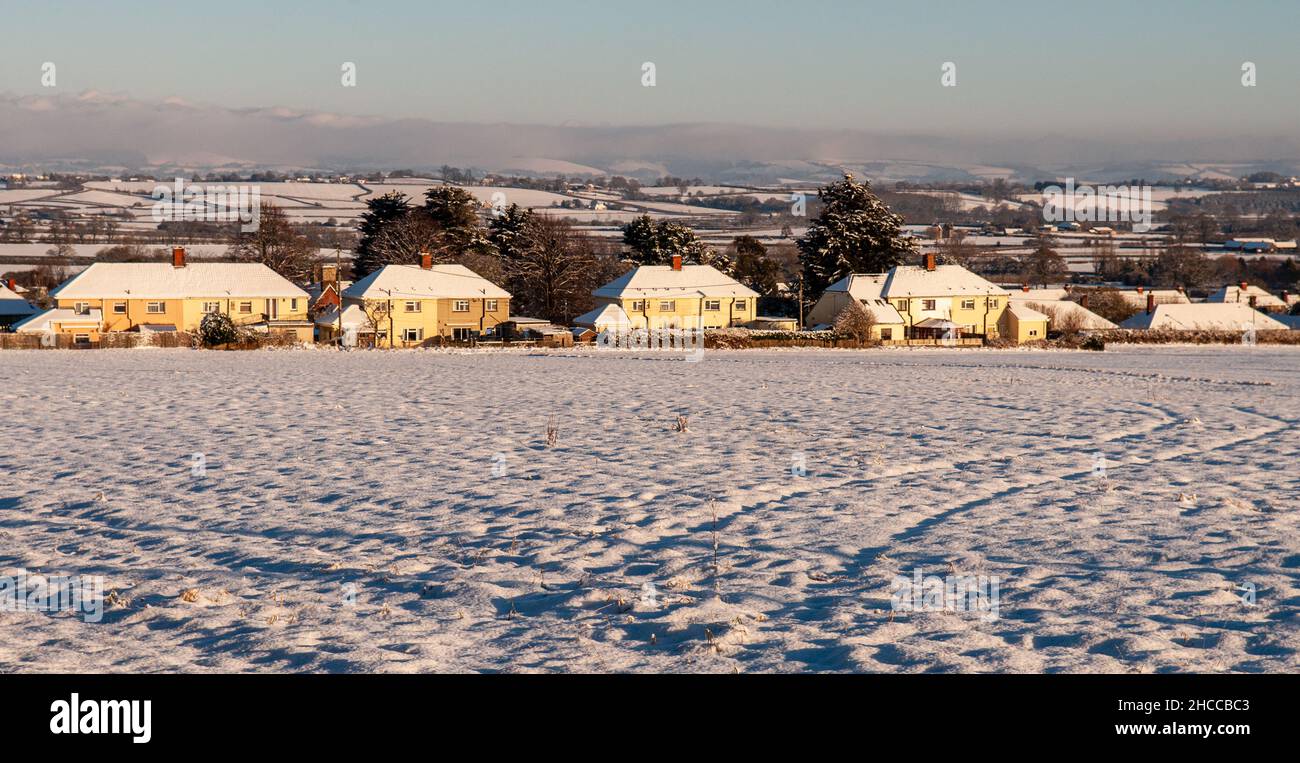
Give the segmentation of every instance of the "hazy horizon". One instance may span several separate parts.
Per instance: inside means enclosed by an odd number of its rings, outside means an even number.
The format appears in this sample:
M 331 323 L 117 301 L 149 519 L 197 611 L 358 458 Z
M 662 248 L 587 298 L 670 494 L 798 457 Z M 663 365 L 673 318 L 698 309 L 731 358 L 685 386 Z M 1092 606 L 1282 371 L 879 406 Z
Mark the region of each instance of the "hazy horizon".
M 147 164 L 346 166 L 470 164 L 501 169 L 546 160 L 608 170 L 613 165 L 804 161 L 904 161 L 1032 173 L 1045 166 L 1099 165 L 1121 173 L 1144 162 L 1280 162 L 1290 168 L 1300 156 L 1300 53 L 1289 37 L 1300 24 L 1300 3 L 1091 3 L 1087 15 L 1044 14 L 1041 3 L 1013 2 L 992 7 L 944 2 L 898 4 L 829 1 L 799 5 L 766 1 L 690 3 L 669 0 L 636 7 L 571 0 L 540 5 L 507 0 L 487 5 L 334 2 L 261 4 L 233 0 L 220 6 L 68 3 L 38 6 L 3 3 L 10 38 L 0 52 L 0 163 L 126 157 Z M 1243 87 L 1241 65 L 1249 60 L 1256 66 L 1256 86 Z M 642 85 L 642 63 L 655 63 L 655 86 Z M 955 87 L 941 85 L 944 63 L 955 63 Z M 355 64 L 355 87 L 343 87 L 343 64 Z

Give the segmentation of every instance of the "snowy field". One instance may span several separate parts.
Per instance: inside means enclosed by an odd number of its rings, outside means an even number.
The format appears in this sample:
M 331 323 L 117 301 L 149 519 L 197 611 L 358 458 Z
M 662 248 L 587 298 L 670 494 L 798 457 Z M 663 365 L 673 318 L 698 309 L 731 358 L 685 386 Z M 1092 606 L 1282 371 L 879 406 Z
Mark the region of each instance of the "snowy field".
M 158 350 L 0 353 L 0 395 L 8 436 L 0 457 L 0 573 L 102 575 L 113 600 L 98 623 L 68 613 L 0 612 L 0 671 L 1107 671 L 1295 671 L 1300 668 L 1300 353 L 1294 348 L 1165 348 L 1087 353 L 947 350 L 707 352 L 701 362 L 609 352 L 498 353 L 275 351 L 232 353 Z M 1001 581 L 997 614 L 945 611 L 891 613 L 891 579 L 923 575 L 985 575 Z M 202 453 L 207 474 L 194 475 L 194 453 Z

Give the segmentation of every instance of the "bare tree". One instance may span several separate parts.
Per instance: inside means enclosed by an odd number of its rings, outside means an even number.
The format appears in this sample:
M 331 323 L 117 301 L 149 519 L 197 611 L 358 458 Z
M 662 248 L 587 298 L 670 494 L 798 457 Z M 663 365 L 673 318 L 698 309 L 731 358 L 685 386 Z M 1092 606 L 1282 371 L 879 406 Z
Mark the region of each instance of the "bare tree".
M 283 210 L 264 200 L 260 206 L 257 230 L 250 232 L 241 232 L 229 251 L 236 260 L 244 262 L 257 262 L 265 265 L 277 273 L 294 283 L 305 283 L 310 280 L 314 267 L 316 251 L 309 241 L 294 230 Z
M 391 302 L 387 300 L 365 299 L 360 306 L 362 311 L 366 318 L 366 325 L 362 328 L 368 328 L 371 334 L 371 347 L 379 347 L 379 335 L 382 330 L 386 330 L 391 312 Z
M 834 328 L 837 334 L 852 336 L 860 345 L 872 339 L 872 331 L 876 323 L 875 316 L 859 302 L 854 299 L 834 318 Z

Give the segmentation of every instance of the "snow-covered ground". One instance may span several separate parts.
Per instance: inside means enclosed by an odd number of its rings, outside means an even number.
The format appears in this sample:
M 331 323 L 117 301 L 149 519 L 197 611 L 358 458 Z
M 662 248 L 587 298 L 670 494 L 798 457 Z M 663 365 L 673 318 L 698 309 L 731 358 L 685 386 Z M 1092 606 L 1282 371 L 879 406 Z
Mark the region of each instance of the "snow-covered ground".
M 703 359 L 591 352 L 49 351 L 0 352 L 0 401 L 8 435 L 0 456 L 0 572 L 101 575 L 119 598 L 96 624 L 66 613 L 0 612 L 0 671 L 1295 671 L 1300 665 L 1300 524 L 1300 352 L 1294 348 L 1166 347 L 1088 353 L 938 350 L 706 352 Z M 920 569 L 927 575 L 986 575 L 1000 578 L 998 618 L 955 612 L 891 613 L 891 579 Z M 203 453 L 207 474 L 193 475 L 194 453 Z

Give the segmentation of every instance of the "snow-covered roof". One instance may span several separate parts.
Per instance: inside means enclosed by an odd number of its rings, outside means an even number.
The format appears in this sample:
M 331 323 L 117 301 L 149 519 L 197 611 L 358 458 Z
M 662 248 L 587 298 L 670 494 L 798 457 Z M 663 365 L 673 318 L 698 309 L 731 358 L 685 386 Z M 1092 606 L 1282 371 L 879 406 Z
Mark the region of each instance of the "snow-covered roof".
M 1049 321 L 1049 316 L 1032 308 L 1025 303 L 1017 300 L 1014 300 L 1008 303 L 1008 311 L 1021 321 Z
M 709 265 L 683 265 L 681 270 L 675 270 L 670 266 L 660 266 L 639 266 L 594 291 L 593 296 L 607 298 L 659 298 L 679 296 L 686 297 L 718 297 L 759 298 L 759 294 Z
M 369 327 L 369 320 L 363 310 L 358 305 L 348 305 L 343 312 L 343 327 L 355 329 Z M 331 307 L 315 319 L 316 325 L 337 327 L 339 323 L 338 309 Z
M 1116 291 L 1128 306 L 1145 308 L 1149 295 L 1154 295 L 1156 304 L 1189 304 L 1190 300 L 1186 294 L 1175 289 L 1145 289 L 1140 292 L 1134 290 L 1122 290 Z
M 390 264 L 355 282 L 343 292 L 344 298 L 365 299 L 400 299 L 489 298 L 509 299 L 511 294 L 461 264 L 445 264 L 433 265 L 428 271 L 417 265 L 404 265 Z
M 1018 301 L 1054 302 L 1064 300 L 1069 296 L 1069 290 L 1062 288 L 1046 288 L 1022 289 L 1011 290 L 1011 300 Z
M 1083 330 L 1103 330 L 1117 328 L 1117 325 L 1077 303 L 1069 300 L 1019 300 L 1013 295 L 1011 306 L 1021 303 L 1040 312 L 1049 311 L 1056 314 L 1061 319 L 1074 318 L 1080 322 L 1079 328 Z
M 623 308 L 616 304 L 605 304 L 572 320 L 575 325 L 592 327 L 598 329 L 612 328 L 619 329 L 631 328 L 631 321 Z
M 937 265 L 933 271 L 921 266 L 900 265 L 890 269 L 881 293 L 885 298 L 984 295 L 1006 295 L 1010 293 L 959 265 Z
M 19 295 L 0 283 L 0 316 L 24 316 L 36 313 L 38 309 Z
M 63 299 L 159 299 L 220 298 L 306 298 L 306 292 L 261 263 L 191 262 L 180 268 L 166 262 L 150 263 L 95 263 L 52 291 L 51 295 Z
M 69 325 L 84 326 L 98 329 L 102 321 L 102 312 L 97 309 L 91 309 L 83 313 L 79 313 L 69 308 L 54 308 L 36 314 L 13 325 L 12 330 L 19 333 L 36 332 L 48 332 L 53 330 L 53 323 Z
M 1287 306 L 1282 300 L 1258 286 L 1248 285 L 1244 293 L 1239 285 L 1231 285 L 1220 288 L 1208 296 L 1207 301 L 1217 303 L 1232 303 L 1237 302 L 1249 304 L 1251 296 L 1256 298 L 1256 307 L 1261 308 L 1268 307 L 1279 308 Z
M 1122 323 L 1121 328 L 1132 329 L 1215 330 L 1240 331 L 1250 327 L 1260 330 L 1278 330 L 1287 329 L 1286 325 L 1252 308 L 1247 303 L 1220 303 L 1157 304 L 1153 313 L 1140 312 Z

